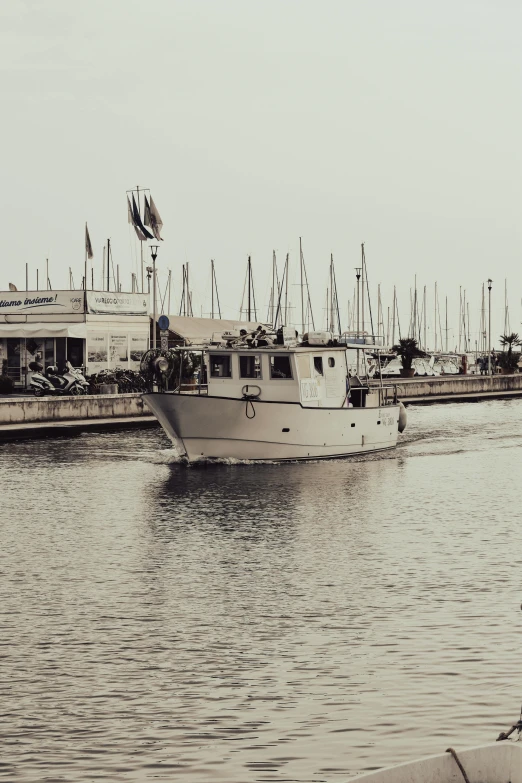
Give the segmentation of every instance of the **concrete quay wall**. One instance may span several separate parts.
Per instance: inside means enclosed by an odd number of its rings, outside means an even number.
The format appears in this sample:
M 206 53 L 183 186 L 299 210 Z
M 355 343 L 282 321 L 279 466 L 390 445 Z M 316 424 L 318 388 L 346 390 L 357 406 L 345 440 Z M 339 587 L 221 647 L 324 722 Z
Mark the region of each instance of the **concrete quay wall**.
M 145 408 L 140 394 L 110 394 L 106 395 L 93 395 L 62 397 L 42 397 L 44 398 L 12 396 L 0 399 L 0 425 L 15 425 L 46 422 L 73 422 L 77 420 L 134 418 L 143 416 L 150 417 L 150 411 Z
M 398 398 L 404 402 L 431 402 L 475 400 L 481 399 L 522 396 L 522 374 L 483 376 L 478 375 L 470 376 L 442 376 L 430 378 L 397 379 L 396 385 Z M 385 385 L 390 385 L 388 380 Z

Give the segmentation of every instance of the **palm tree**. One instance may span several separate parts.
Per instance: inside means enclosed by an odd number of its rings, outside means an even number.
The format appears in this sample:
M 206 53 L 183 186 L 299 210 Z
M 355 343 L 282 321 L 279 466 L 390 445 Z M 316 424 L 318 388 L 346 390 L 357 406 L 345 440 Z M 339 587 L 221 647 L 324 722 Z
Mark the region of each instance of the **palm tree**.
M 508 334 L 500 336 L 500 343 L 504 349 L 507 345 L 508 350 L 501 353 L 498 358 L 498 362 L 502 369 L 513 374 L 517 368 L 520 357 L 520 353 L 513 353 L 513 346 L 518 346 L 522 344 L 522 341 L 517 333 Z
M 504 347 L 508 346 L 508 353 L 512 353 L 513 346 L 518 346 L 522 344 L 522 341 L 517 333 L 512 333 L 509 335 L 502 335 L 500 338 L 500 344 Z
M 393 346 L 392 351 L 396 352 L 397 355 L 401 357 L 403 370 L 407 371 L 412 369 L 412 363 L 414 358 L 421 357 L 426 357 L 426 353 L 418 348 L 418 344 L 416 339 L 409 337 L 400 339 L 398 344 Z

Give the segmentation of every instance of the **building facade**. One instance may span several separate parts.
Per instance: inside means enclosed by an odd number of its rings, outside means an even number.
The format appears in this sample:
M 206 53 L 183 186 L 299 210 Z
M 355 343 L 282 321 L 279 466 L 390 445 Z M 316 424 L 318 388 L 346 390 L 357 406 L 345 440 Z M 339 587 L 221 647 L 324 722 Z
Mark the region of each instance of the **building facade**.
M 67 291 L 18 291 L 0 292 L 0 369 L 15 381 L 16 386 L 27 386 L 30 375 L 29 363 L 37 360 L 46 367 L 50 365 L 63 365 L 68 359 L 73 366 L 81 368 L 89 375 L 104 369 L 120 368 L 138 370 L 141 357 L 150 345 L 149 294 L 116 292 L 71 290 Z

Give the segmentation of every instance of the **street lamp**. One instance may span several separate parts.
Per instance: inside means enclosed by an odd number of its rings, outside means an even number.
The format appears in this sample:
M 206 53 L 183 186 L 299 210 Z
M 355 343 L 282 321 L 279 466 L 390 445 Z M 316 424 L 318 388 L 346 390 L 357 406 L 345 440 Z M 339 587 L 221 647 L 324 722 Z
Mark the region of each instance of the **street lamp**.
M 153 264 L 152 274 L 153 290 L 153 341 L 152 348 L 155 349 L 156 347 L 156 333 L 157 329 L 156 318 L 156 260 L 158 252 L 159 246 L 157 245 L 151 245 L 150 247 Z
M 491 298 L 492 280 L 488 279 L 487 284 L 488 282 L 488 373 L 491 377 L 492 373 L 491 352 Z

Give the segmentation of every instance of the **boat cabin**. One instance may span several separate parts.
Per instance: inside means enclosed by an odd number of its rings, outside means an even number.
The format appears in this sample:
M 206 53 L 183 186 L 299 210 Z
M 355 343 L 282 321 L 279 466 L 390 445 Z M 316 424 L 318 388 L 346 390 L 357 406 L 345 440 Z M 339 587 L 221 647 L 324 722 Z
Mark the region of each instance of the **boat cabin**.
M 348 399 L 353 407 L 369 407 L 378 404 L 378 394 L 369 394 L 368 388 L 357 379 L 350 378 L 349 367 L 351 359 L 345 346 L 318 347 L 294 347 L 275 346 L 268 348 L 208 348 L 208 365 L 207 378 L 209 395 L 218 397 L 239 398 L 246 396 L 267 401 L 298 403 L 305 407 L 339 408 L 348 405 Z

